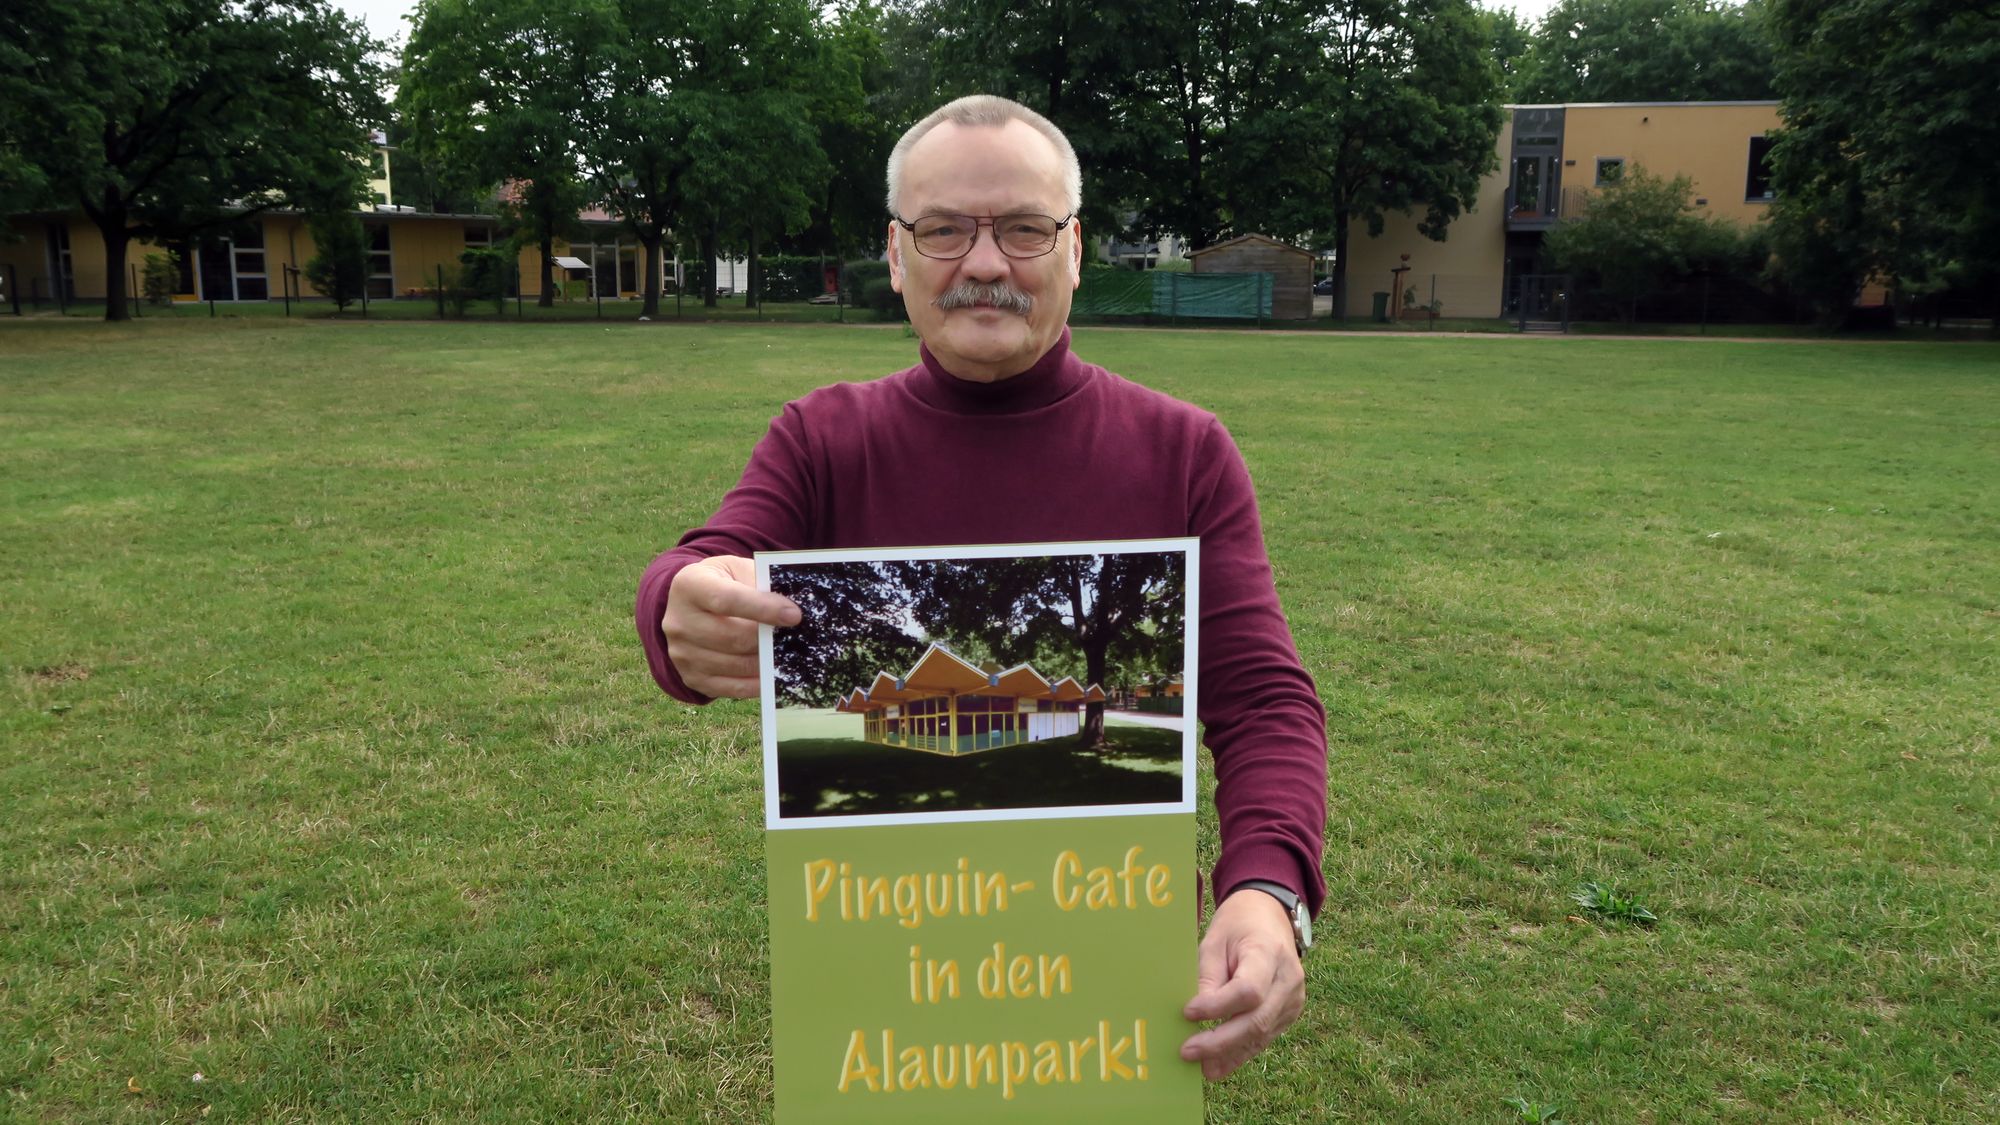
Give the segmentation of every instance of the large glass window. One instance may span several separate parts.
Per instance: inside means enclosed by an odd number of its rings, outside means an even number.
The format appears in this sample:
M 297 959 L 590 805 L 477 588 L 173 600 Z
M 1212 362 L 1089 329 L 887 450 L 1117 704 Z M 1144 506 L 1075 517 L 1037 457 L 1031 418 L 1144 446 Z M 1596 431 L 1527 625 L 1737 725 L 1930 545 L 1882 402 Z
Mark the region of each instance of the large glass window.
M 1748 171 L 1746 185 L 1746 200 L 1766 200 L 1774 198 L 1769 162 L 1772 139 L 1764 136 L 1750 137 L 1748 155 Z
M 366 285 L 367 295 L 372 299 L 388 299 L 394 296 L 394 280 L 389 225 L 384 223 L 366 225 L 369 243 L 369 275 Z
M 1602 187 L 1617 183 L 1622 179 L 1625 165 L 1625 158 L 1599 158 L 1596 162 L 1596 172 L 1595 185 Z
M 1520 156 L 1515 159 L 1514 176 L 1514 211 L 1517 215 L 1539 213 L 1542 209 L 1542 168 L 1546 158 L 1535 156 Z

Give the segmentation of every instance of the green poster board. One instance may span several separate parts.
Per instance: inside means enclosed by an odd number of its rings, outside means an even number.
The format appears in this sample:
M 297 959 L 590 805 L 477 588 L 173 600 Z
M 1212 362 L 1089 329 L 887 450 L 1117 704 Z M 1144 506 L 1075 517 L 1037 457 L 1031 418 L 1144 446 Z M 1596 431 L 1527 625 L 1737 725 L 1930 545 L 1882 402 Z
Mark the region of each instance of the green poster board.
M 1194 840 L 1194 699 L 1199 547 L 1192 539 L 1133 542 L 759 555 L 757 583 L 814 609 L 791 636 L 767 628 L 762 635 L 767 847 L 776 1118 L 779 1122 L 1079 1121 L 1193 1125 L 1202 1119 L 1201 1071 L 1178 1056 L 1193 1027 L 1179 1013 L 1195 990 L 1199 913 Z M 1040 567 L 1068 597 L 1127 604 L 1118 617 L 1145 636 L 1097 650 L 1066 651 L 1064 627 L 1021 631 L 1035 605 L 968 606 L 951 601 L 970 589 L 1034 590 Z M 1185 716 L 1138 712 L 1129 689 L 1140 661 L 1151 683 L 1170 675 L 1185 692 Z

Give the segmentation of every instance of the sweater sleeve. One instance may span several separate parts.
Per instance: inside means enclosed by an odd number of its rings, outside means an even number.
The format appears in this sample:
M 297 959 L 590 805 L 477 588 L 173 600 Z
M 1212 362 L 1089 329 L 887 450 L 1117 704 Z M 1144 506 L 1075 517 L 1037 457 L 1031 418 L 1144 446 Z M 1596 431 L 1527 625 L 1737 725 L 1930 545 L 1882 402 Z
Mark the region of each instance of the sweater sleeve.
M 1211 884 L 1218 901 L 1245 879 L 1266 879 L 1296 890 L 1316 915 L 1325 896 L 1321 862 L 1326 817 L 1327 753 L 1324 712 L 1311 677 L 1302 666 L 1279 602 L 1264 542 L 1253 485 L 1238 448 L 1220 423 L 1212 420 L 1200 448 L 1190 500 L 1190 530 L 1201 537 L 1198 711 L 1215 764 L 1221 851 Z
M 652 676 L 667 694 L 686 703 L 705 704 L 712 698 L 688 688 L 669 658 L 661 625 L 673 579 L 688 564 L 707 558 L 728 555 L 747 557 L 759 551 L 794 549 L 806 545 L 818 509 L 808 432 L 797 403 L 788 404 L 755 448 L 740 479 L 708 522 L 687 532 L 674 548 L 653 559 L 640 580 L 634 620 Z

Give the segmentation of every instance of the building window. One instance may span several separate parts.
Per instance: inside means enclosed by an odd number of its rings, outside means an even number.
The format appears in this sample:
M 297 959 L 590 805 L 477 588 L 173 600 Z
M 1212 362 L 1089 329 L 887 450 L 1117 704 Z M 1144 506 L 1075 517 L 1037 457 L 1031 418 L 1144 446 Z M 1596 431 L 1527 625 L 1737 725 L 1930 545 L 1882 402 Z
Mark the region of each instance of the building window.
M 366 225 L 369 243 L 369 276 L 366 283 L 366 293 L 370 299 L 388 299 L 394 296 L 394 282 L 389 229 L 387 223 Z
M 493 229 L 485 226 L 465 226 L 464 231 L 464 242 L 467 247 L 490 247 L 493 243 Z
M 1746 200 L 1771 200 L 1775 195 L 1772 183 L 1769 160 L 1772 138 L 1757 135 L 1749 140 Z
M 1604 187 L 1617 183 L 1622 179 L 1625 163 L 1624 158 L 1599 158 L 1596 162 L 1596 171 L 1595 186 Z

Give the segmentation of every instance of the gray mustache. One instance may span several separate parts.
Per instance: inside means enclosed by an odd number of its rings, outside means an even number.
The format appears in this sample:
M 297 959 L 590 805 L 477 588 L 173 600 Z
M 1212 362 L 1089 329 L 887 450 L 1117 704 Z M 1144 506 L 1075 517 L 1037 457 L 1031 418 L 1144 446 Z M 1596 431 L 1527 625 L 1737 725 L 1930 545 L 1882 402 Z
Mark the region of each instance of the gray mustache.
M 1002 282 L 983 283 L 967 281 L 959 283 L 939 295 L 933 303 L 941 312 L 987 304 L 1003 311 L 1025 316 L 1030 312 L 1033 302 L 1032 297 Z

